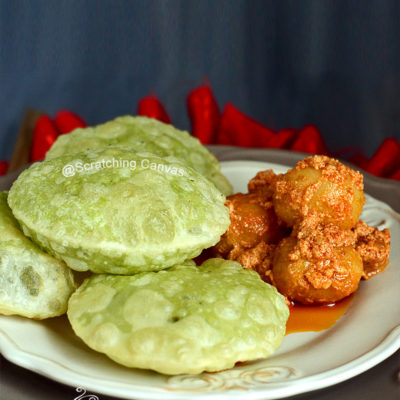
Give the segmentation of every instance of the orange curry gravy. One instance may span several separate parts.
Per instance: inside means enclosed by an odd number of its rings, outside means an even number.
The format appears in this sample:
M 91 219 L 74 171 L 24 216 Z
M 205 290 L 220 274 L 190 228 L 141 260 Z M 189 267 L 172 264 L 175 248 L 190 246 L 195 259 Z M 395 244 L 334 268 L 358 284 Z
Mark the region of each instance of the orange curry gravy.
M 289 307 L 290 311 L 290 315 L 286 327 L 286 335 L 297 332 L 314 331 L 321 331 L 329 328 L 334 325 L 337 320 L 345 313 L 351 302 L 353 295 L 351 295 L 342 300 L 332 304 L 316 306 L 309 306 L 298 304 L 293 304 Z

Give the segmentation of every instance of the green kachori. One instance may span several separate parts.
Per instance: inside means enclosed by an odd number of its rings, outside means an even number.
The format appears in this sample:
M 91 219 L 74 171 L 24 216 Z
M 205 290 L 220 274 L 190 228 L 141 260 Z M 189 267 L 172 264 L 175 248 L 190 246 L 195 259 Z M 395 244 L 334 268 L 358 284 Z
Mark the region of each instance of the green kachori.
M 21 225 L 25 234 L 51 254 L 64 261 L 71 268 L 78 271 L 90 270 L 97 273 L 128 274 L 163 269 L 197 256 L 204 249 L 214 245 L 229 226 L 229 211 L 224 205 L 225 197 L 210 181 L 196 171 L 172 157 L 161 158 L 148 153 L 135 153 L 129 150 L 111 147 L 106 149 L 94 150 L 50 159 L 33 165 L 22 173 L 14 183 L 10 191 L 8 201 L 14 215 Z
M 158 272 L 143 273 L 132 276 L 95 275 L 86 280 L 70 299 L 67 314 L 75 333 L 91 348 L 106 355 L 124 366 L 154 370 L 166 374 L 199 373 L 203 371 L 216 371 L 233 367 L 236 362 L 263 358 L 272 354 L 282 342 L 289 313 L 284 297 L 272 286 L 262 281 L 256 272 L 243 269 L 239 263 L 220 259 L 209 259 L 199 267 L 189 263 Z
M 58 316 L 66 312 L 68 299 L 75 289 L 74 281 L 71 270 L 62 262 L 45 253 L 27 238 L 22 233 L 7 204 L 7 192 L 0 192 L 0 314 L 9 315 L 18 315 L 33 318 L 40 319 Z
M 97 126 L 77 129 L 67 135 L 60 135 L 46 155 L 47 159 L 69 154 L 74 154 L 89 149 L 98 149 L 110 146 L 116 146 L 124 148 L 129 148 L 136 152 L 149 152 L 161 157 L 174 156 L 212 181 L 224 195 L 232 194 L 232 186 L 221 172 L 221 168 L 217 160 L 198 140 L 185 131 L 179 130 L 174 127 L 151 118 L 136 116 L 123 116 L 106 123 Z

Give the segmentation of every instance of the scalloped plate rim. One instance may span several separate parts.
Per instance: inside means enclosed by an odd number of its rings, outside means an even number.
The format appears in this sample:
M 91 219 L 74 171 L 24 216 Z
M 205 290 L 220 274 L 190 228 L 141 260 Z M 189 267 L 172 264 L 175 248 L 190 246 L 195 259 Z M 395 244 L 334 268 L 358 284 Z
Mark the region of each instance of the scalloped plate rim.
M 141 396 L 141 399 L 162 400 L 171 399 L 170 393 L 174 394 L 174 399 L 187 399 L 188 393 L 193 398 L 204 398 L 204 396 L 216 398 L 222 398 L 258 400 L 271 400 L 304 393 L 327 387 L 345 381 L 366 371 L 389 357 L 400 348 L 400 325 L 398 325 L 375 347 L 368 352 L 339 367 L 317 374 L 295 379 L 269 383 L 267 387 L 255 387 L 250 390 L 239 390 L 232 389 L 225 391 L 207 392 L 177 391 L 173 390 L 169 391 L 162 388 L 146 387 L 146 390 L 136 385 L 134 396 Z M 61 369 L 72 377 L 68 380 L 61 375 L 48 372 L 39 367 L 40 363 L 36 364 L 33 359 L 38 358 L 43 362 L 57 365 L 53 360 L 37 355 L 27 353 L 17 347 L 13 347 L 14 354 L 4 344 L 4 338 L 14 345 L 0 328 L 0 333 L 3 340 L 0 340 L 0 349 L 4 357 L 17 365 L 69 386 L 83 387 L 88 390 L 112 396 L 121 396 L 125 399 L 132 399 L 132 386 L 125 383 L 119 383 L 124 388 L 117 394 L 114 389 L 116 383 L 102 380 L 103 387 L 100 392 L 96 378 L 85 376 L 88 384 L 82 385 L 78 378 L 83 377 L 61 365 Z M 20 355 L 27 356 L 21 359 Z

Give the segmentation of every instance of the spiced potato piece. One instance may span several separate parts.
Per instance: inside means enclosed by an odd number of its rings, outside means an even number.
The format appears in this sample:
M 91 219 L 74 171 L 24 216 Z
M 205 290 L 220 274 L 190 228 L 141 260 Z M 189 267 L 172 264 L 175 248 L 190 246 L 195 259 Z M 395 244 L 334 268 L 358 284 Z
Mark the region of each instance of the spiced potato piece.
M 275 246 L 282 238 L 288 234 L 287 229 L 278 223 L 278 220 L 273 207 L 270 195 L 262 191 L 245 194 L 239 193 L 229 196 L 225 203 L 229 210 L 231 223 L 226 233 L 223 234 L 220 241 L 212 249 L 212 254 L 215 256 L 237 261 L 246 269 L 252 269 L 258 272 L 264 281 L 270 282 L 268 277 Z
M 277 214 L 288 226 L 292 227 L 309 213 L 313 211 L 320 214 L 323 223 L 333 223 L 344 229 L 351 229 L 357 222 L 364 204 L 363 183 L 363 177 L 359 172 L 355 171 L 336 160 L 325 156 L 313 156 L 298 162 L 295 168 L 277 177 L 273 197 L 274 207 Z
M 363 263 L 360 256 L 354 248 L 355 240 L 355 234 L 350 230 L 345 231 L 332 224 L 325 225 L 318 222 L 318 218 L 314 215 L 301 222 L 300 226 L 296 226 L 291 236 L 282 240 L 275 251 L 272 270 L 273 282 L 277 289 L 290 300 L 304 304 L 321 304 L 335 302 L 342 299 L 357 290 L 359 282 L 363 274 Z
M 277 178 L 277 175 L 273 172 L 270 168 L 269 170 L 259 171 L 248 183 L 248 193 L 262 193 L 270 200 L 272 199 Z
M 367 280 L 383 271 L 389 263 L 390 247 L 390 241 L 391 237 L 389 229 L 378 230 L 378 228 L 370 226 L 363 221 L 361 219 L 354 228 L 354 231 L 357 236 L 357 239 L 355 248 L 363 262 L 364 271 L 362 279 Z
M 223 236 L 221 240 L 227 243 L 222 247 L 232 247 L 240 246 L 246 248 L 251 248 L 261 242 L 269 244 L 277 244 L 286 234 L 286 229 L 279 225 L 272 203 L 267 196 L 262 193 L 250 193 L 246 194 L 238 193 L 233 195 L 228 196 L 225 203 L 229 210 L 231 223 L 228 230 Z

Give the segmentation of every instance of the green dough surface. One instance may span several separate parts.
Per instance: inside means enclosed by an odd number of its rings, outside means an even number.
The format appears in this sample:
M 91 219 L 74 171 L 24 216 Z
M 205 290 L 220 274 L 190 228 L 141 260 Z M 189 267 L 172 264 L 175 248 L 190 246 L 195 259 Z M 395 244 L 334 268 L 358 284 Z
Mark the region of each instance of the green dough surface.
M 222 173 L 218 161 L 198 140 L 185 131 L 179 130 L 168 124 L 163 123 L 151 118 L 143 117 L 124 116 L 94 127 L 80 128 L 66 135 L 60 135 L 46 155 L 46 158 L 52 158 L 68 154 L 74 154 L 89 149 L 98 149 L 110 146 L 115 146 L 132 149 L 136 152 L 149 152 L 161 157 L 174 156 L 212 181 L 225 196 L 232 194 L 232 186 Z
M 159 158 L 149 153 L 136 153 L 130 150 L 111 147 L 106 149 L 96 150 L 53 158 L 33 165 L 22 173 L 14 183 L 10 191 L 8 201 L 14 215 L 20 223 L 26 235 L 48 252 L 65 262 L 70 268 L 80 271 L 90 270 L 97 273 L 128 274 L 162 269 L 195 257 L 204 249 L 214 245 L 229 226 L 229 211 L 224 205 L 225 197 L 211 182 L 194 170 L 172 157 Z M 76 172 L 73 176 L 64 176 L 66 164 Z
M 86 280 L 70 299 L 68 310 L 68 317 L 75 332 L 86 344 L 96 351 L 104 353 L 113 360 L 125 366 L 154 370 L 166 374 L 199 373 L 203 371 L 216 371 L 233 367 L 236 362 L 263 358 L 272 354 L 282 342 L 289 313 L 284 297 L 272 286 L 262 281 L 256 272 L 243 269 L 239 263 L 220 259 L 208 259 L 200 268 L 189 262 L 160 272 L 143 273 L 132 276 L 96 275 Z
M 62 262 L 45 253 L 36 245 L 23 235 L 7 204 L 7 192 L 0 192 L 0 314 L 11 315 L 19 315 L 31 318 L 43 319 L 60 315 L 66 312 L 68 299 L 75 289 L 74 281 L 71 270 Z

